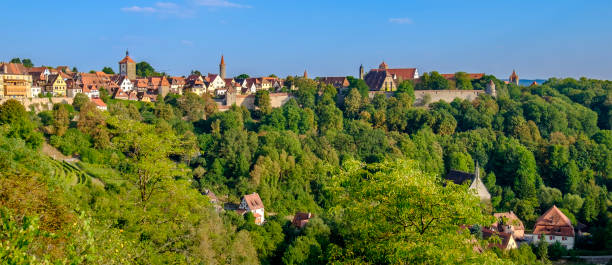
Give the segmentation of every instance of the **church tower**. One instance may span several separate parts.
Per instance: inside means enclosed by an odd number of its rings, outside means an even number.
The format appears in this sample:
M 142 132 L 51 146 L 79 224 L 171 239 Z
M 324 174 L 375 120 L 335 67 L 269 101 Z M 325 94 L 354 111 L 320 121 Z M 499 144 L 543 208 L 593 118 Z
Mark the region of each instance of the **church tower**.
M 509 78 L 509 83 L 513 83 L 518 86 L 519 84 L 519 78 L 515 71 L 514 69 L 510 77 Z
M 134 60 L 133 61 L 129 55 L 129 53 L 126 49 L 126 56 L 120 61 L 119 62 L 119 72 L 121 76 L 127 76 L 127 78 L 132 80 L 137 78 L 136 77 L 136 64 Z
M 221 61 L 219 67 L 219 74 L 222 79 L 225 79 L 226 77 L 226 65 L 224 61 L 224 57 L 222 54 Z
M 384 62 L 384 59 L 383 62 L 379 65 L 379 69 L 383 70 L 387 70 L 388 69 L 388 65 Z
M 308 79 L 308 75 L 306 69 L 304 71 L 303 77 L 304 79 Z
M 359 68 L 359 79 L 363 80 L 364 78 L 364 68 L 362 64 L 361 64 Z

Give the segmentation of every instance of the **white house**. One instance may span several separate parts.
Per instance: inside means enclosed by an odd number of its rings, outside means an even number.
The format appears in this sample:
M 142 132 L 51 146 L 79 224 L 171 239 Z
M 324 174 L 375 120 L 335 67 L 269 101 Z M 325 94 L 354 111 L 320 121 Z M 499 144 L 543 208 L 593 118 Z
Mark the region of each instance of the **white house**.
M 98 89 L 96 86 L 92 85 L 84 85 L 82 89 L 82 92 L 90 98 L 99 98 L 100 94 Z
M 207 91 L 208 93 L 212 93 L 216 91 L 217 89 L 221 89 L 225 88 L 226 84 L 226 83 L 219 75 L 215 74 L 208 74 L 207 78 L 206 76 L 206 80 L 209 84 L 208 85 Z
M 96 106 L 99 110 L 106 111 L 107 109 L 107 105 L 99 98 L 92 98 L 92 100 L 91 100 Z
M 241 213 L 251 212 L 255 218 L 255 222 L 257 225 L 261 225 L 265 222 L 264 211 L 264 206 L 258 193 L 251 194 L 245 195 L 244 196 L 238 208 Z
M 573 249 L 575 241 L 575 234 L 574 229 L 569 218 L 562 213 L 555 205 L 537 219 L 531 239 L 534 244 L 544 239 L 547 243 L 551 244 L 558 242 L 563 246 L 564 246 L 568 249 Z
M 42 91 L 42 89 L 38 84 L 34 83 L 33 84 L 31 87 L 31 97 L 35 98 L 39 96 Z
M 121 91 L 125 92 L 129 92 L 133 90 L 134 89 L 134 85 L 129 78 L 126 77 L 128 76 L 119 76 L 117 80 L 115 81 Z

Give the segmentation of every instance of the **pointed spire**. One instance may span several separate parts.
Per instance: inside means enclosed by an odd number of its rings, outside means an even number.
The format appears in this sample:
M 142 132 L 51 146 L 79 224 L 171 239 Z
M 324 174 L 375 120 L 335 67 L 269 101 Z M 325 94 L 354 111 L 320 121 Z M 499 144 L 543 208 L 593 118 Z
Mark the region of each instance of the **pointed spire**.
M 308 75 L 306 69 L 305 68 L 303 76 L 306 80 L 308 77 Z
M 129 55 L 129 52 L 127 48 L 126 50 L 126 57 L 130 56 Z
M 478 179 L 480 178 L 480 170 L 478 161 L 476 159 L 475 164 L 475 178 Z
M 224 56 L 222 54 L 220 65 L 224 65 L 225 64 L 224 60 Z

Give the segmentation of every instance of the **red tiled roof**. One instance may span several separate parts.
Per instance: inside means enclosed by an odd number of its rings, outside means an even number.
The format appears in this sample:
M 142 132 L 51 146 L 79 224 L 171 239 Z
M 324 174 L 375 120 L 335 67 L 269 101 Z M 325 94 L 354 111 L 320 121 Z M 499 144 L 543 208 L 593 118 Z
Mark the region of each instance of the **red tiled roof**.
M 130 62 L 128 63 L 135 63 L 135 61 L 131 59 L 131 57 L 126 55 L 126 57 L 125 57 L 120 61 L 118 62 L 121 64 Z
M 292 221 L 292 225 L 297 226 L 295 227 L 303 228 L 306 224 L 312 218 L 312 214 L 311 213 L 297 212 L 294 217 Z
M 486 228 L 482 228 L 482 232 L 484 240 L 485 239 L 487 239 L 494 235 L 496 235 L 500 238 L 502 242 L 500 243 L 491 243 L 490 242 L 489 247 L 497 247 L 503 250 L 507 249 L 509 243 L 512 238 L 512 235 L 508 233 L 492 231 L 492 230 Z
M 494 213 L 494 216 L 498 221 L 493 224 L 493 226 L 497 226 L 501 219 L 503 218 L 507 219 L 507 225 L 512 225 L 515 229 L 516 230 L 524 230 L 524 226 L 521 220 L 511 211 L 510 212 Z
M 476 79 L 480 79 L 484 77 L 485 74 L 483 73 L 467 73 L 468 78 L 472 80 Z M 447 79 L 449 80 L 454 79 L 455 79 L 455 74 L 442 74 L 440 75 Z
M 95 104 L 100 107 L 106 107 L 106 104 L 99 98 L 92 98 L 91 101 Z
M 563 214 L 554 204 L 551 208 L 538 218 L 535 225 L 533 234 L 540 234 L 562 236 L 575 236 L 574 230 L 571 222 L 568 217 Z
M 252 194 L 244 195 L 244 199 L 246 202 L 248 206 L 251 211 L 258 209 L 263 209 L 264 207 L 263 203 L 258 193 L 254 193 Z
M 4 67 L 5 65 L 7 69 L 6 73 L 9 74 L 16 74 L 20 75 L 27 74 L 28 72 L 27 68 L 22 65 L 24 64 L 10 63 L 4 63 L 0 65 L 0 72 L 2 72 L 4 71 Z
M 414 77 L 417 70 L 416 68 L 397 68 L 393 69 L 372 69 L 372 71 L 380 71 L 384 72 L 385 71 L 391 75 L 396 75 L 397 78 L 403 80 L 414 80 Z

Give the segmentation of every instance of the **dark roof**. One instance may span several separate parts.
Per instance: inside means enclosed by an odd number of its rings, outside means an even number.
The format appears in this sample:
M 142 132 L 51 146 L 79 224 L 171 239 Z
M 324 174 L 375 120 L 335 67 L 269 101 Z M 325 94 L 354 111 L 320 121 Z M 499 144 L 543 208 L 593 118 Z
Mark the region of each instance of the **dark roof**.
M 385 71 L 373 71 L 375 70 L 368 72 L 364 78 L 364 80 L 371 90 L 380 90 L 383 84 L 385 79 L 387 76 L 387 72 Z
M 460 185 L 464 183 L 469 180 L 471 181 L 475 176 L 474 174 L 456 170 L 450 170 L 448 174 L 446 175 L 446 179 L 452 181 L 456 184 Z
M 301 212 L 297 212 L 294 217 L 292 221 L 292 225 L 297 226 L 295 227 L 303 228 L 306 224 L 312 217 L 312 215 L 309 211 L 309 213 Z
M 332 85 L 336 87 L 345 87 L 349 85 L 348 79 L 345 77 L 322 77 L 319 79 L 321 83 L 328 84 Z

